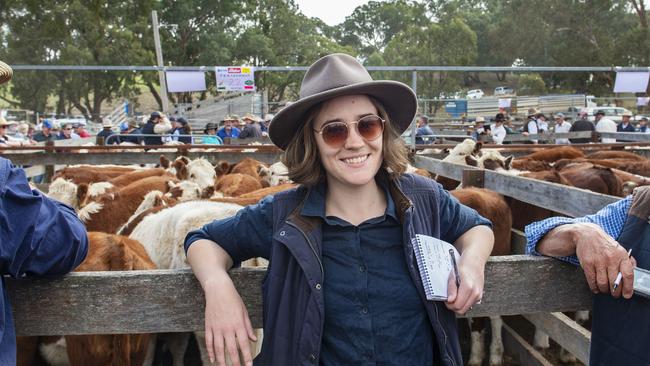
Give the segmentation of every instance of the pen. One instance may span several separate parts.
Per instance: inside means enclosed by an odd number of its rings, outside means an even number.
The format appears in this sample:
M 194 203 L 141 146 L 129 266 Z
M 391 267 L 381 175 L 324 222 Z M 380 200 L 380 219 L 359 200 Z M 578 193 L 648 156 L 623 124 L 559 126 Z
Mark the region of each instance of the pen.
M 622 273 L 619 271 L 614 283 L 613 290 L 613 291 L 617 291 L 616 290 L 620 284 L 620 283 L 622 279 Z M 631 247 L 628 252 L 628 258 L 630 258 L 632 250 Z
M 455 277 L 455 280 L 457 288 L 459 288 L 460 284 L 460 278 L 456 261 L 455 256 L 454 250 L 453 249 L 449 249 L 449 253 L 451 258 L 452 263 Z

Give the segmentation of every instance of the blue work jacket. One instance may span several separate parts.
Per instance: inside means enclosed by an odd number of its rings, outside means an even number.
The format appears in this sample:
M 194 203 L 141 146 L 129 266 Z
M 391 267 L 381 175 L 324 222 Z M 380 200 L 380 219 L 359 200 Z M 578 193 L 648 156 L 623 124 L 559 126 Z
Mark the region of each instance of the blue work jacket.
M 12 166 L 9 160 L 0 157 L 0 274 L 19 278 L 27 276 L 54 276 L 68 273 L 78 266 L 86 256 L 88 248 L 88 241 L 85 227 L 72 208 L 30 189 L 23 170 Z M 16 350 L 15 331 L 11 309 L 3 278 L 0 284 L 1 295 L 0 300 L 0 366 L 16 365 Z
M 220 243 L 220 239 L 209 235 L 211 224 L 198 231 L 189 233 L 185 243 L 186 251 L 193 241 L 204 238 L 216 241 L 231 257 L 236 265 L 241 261 L 254 257 L 268 258 L 270 262 L 262 290 L 264 303 L 263 314 L 265 335 L 260 355 L 255 360 L 255 365 L 318 365 L 321 349 L 325 309 L 323 289 L 324 271 L 322 260 L 322 239 L 321 220 L 317 217 L 302 216 L 301 212 L 309 188 L 300 187 L 279 193 L 272 197 L 272 213 L 263 213 L 267 222 L 251 219 L 251 215 L 260 215 L 256 211 L 269 210 L 268 204 L 261 203 L 258 208 L 241 210 L 233 220 L 240 223 L 219 227 L 218 232 L 227 228 L 246 231 L 247 240 L 233 241 L 233 234 L 219 232 L 219 236 L 230 236 Z M 447 235 L 460 216 L 468 214 L 475 218 L 473 226 L 491 224 L 471 209 L 462 205 L 433 180 L 410 174 L 403 175 L 398 179 L 389 181 L 380 173 L 377 179 L 385 179 L 394 202 L 398 218 L 403 226 L 403 241 L 408 270 L 424 305 L 437 343 L 433 350 L 437 365 L 462 365 L 455 314 L 446 308 L 445 303 L 426 300 L 411 241 L 418 233 L 446 239 L 452 242 L 458 238 Z M 264 240 L 256 240 L 260 234 L 251 225 L 251 220 L 260 225 L 267 224 L 273 226 L 271 246 Z M 442 219 L 450 224 L 441 225 Z

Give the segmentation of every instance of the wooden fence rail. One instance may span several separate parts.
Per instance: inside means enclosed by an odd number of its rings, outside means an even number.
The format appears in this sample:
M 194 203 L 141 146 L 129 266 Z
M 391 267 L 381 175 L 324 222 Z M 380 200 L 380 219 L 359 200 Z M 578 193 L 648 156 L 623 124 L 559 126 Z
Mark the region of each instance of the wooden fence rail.
M 190 270 L 154 270 L 149 271 L 115 272 L 95 272 L 73 273 L 59 279 L 17 279 L 6 280 L 14 311 L 17 333 L 24 336 L 45 335 L 171 332 L 202 330 L 204 325 L 204 300 L 201 288 Z M 486 281 L 482 305 L 475 305 L 469 316 L 529 314 L 544 312 L 570 311 L 590 308 L 592 295 L 586 283 L 581 269 L 549 258 L 516 255 L 490 258 L 486 267 Z M 231 270 L 230 274 L 249 311 L 253 327 L 262 327 L 261 283 L 265 275 L 265 269 L 244 268 Z
M 582 216 L 595 213 L 603 207 L 620 199 L 619 197 L 595 193 L 587 190 L 517 176 L 513 176 L 493 171 L 480 169 L 468 166 L 446 162 L 432 158 L 420 156 L 416 156 L 414 166 L 459 181 L 463 180 L 463 171 L 473 171 L 480 172 L 483 176 L 483 187 L 513 198 L 541 207 L 573 217 Z

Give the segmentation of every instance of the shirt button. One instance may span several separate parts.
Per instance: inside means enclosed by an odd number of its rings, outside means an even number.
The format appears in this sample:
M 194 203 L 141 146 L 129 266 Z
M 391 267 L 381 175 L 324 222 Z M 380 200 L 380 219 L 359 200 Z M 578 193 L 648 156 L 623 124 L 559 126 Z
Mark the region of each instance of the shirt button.
M 321 290 L 322 287 L 320 283 L 317 283 L 315 286 L 315 287 L 317 290 Z
M 285 231 L 281 231 L 280 234 L 280 236 L 285 236 Z
M 309 358 L 312 363 L 315 363 L 316 361 L 316 356 L 314 354 L 310 354 Z
M 359 272 L 364 272 L 366 271 L 366 267 L 364 265 L 360 265 L 359 268 Z
M 368 308 L 364 306 L 363 308 L 362 306 L 361 313 L 363 314 L 367 314 L 368 312 Z

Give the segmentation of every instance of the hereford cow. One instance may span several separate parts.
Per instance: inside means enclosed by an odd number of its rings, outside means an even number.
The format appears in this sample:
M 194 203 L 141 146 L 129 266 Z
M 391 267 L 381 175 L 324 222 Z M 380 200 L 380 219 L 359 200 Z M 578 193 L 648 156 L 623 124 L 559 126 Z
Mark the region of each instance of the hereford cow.
M 112 167 L 108 168 L 87 166 L 81 167 L 67 167 L 57 172 L 52 179 L 62 178 L 71 181 L 76 184 L 87 184 L 106 181 L 124 174 L 135 170 L 132 168 L 124 168 Z
M 598 151 L 587 155 L 587 158 L 592 159 L 625 159 L 639 161 L 644 161 L 648 159 L 644 157 L 631 152 L 626 151 L 606 150 L 604 151 Z
M 93 335 L 65 336 L 67 352 L 71 366 L 99 365 L 142 365 L 149 348 L 149 334 L 131 334 L 129 335 Z M 89 232 L 89 249 L 87 257 L 75 271 L 79 272 L 94 271 L 116 271 L 149 270 L 156 268 L 140 243 L 126 237 L 97 232 Z
M 168 269 L 173 268 L 188 268 L 183 245 L 187 233 L 217 219 L 221 219 L 232 216 L 243 207 L 238 205 L 205 201 L 188 201 L 174 206 L 145 217 L 133 231 L 130 237 L 141 242 L 152 260 L 160 268 Z M 174 358 L 174 364 L 182 364 L 182 358 L 185 352 L 189 335 L 185 334 L 175 334 L 170 337 L 165 336 Z M 204 364 L 208 364 L 207 353 L 205 349 L 205 340 L 203 332 L 197 332 L 197 342 L 199 346 Z M 261 334 L 257 334 L 259 342 L 253 347 L 258 353 L 261 343 Z
M 527 155 L 520 158 L 522 160 L 530 160 L 543 161 L 551 163 L 557 161 L 561 159 L 569 159 L 582 158 L 585 156 L 582 151 L 573 147 L 567 146 L 563 146 L 561 147 L 547 148 Z
M 78 214 L 81 220 L 86 224 L 87 230 L 92 231 L 100 231 L 108 233 L 116 233 L 119 228 L 131 217 L 147 193 L 154 190 L 165 192 L 169 190 L 168 181 L 175 181 L 175 179 L 162 176 L 155 176 L 146 178 L 132 183 L 112 193 L 105 194 L 96 198 L 96 200 L 88 204 L 80 210 Z
M 480 214 L 492 222 L 495 239 L 495 243 L 491 255 L 496 256 L 511 254 L 511 241 L 512 213 L 504 197 L 497 193 L 483 188 L 464 188 L 451 191 L 449 192 L 463 204 L 474 209 Z M 501 365 L 503 361 L 503 345 L 501 336 L 503 321 L 499 316 L 487 318 L 468 318 L 471 331 L 471 344 L 470 355 L 468 364 L 472 366 L 481 365 L 485 357 L 484 344 L 486 323 L 489 318 L 491 324 L 490 365 Z
M 482 144 L 471 139 L 466 139 L 455 146 L 442 161 L 463 165 L 467 165 L 467 157 L 472 156 L 477 156 L 479 155 Z M 448 190 L 452 190 L 456 188 L 460 185 L 459 181 L 439 175 L 436 175 L 435 180 Z
M 94 335 L 38 337 L 17 337 L 17 365 L 26 366 L 38 364 L 83 366 L 88 365 L 142 365 L 148 352 L 152 352 L 148 334 L 132 334 L 130 335 Z M 126 237 L 97 232 L 88 233 L 89 244 L 88 253 L 85 259 L 75 271 L 79 272 L 94 271 L 113 271 L 148 270 L 156 268 L 140 243 Z
M 60 177 L 54 180 L 50 185 L 48 191 L 47 196 L 51 198 L 59 201 L 77 210 L 81 207 L 81 204 L 86 196 L 88 186 L 84 184 L 80 187 L 70 181 Z
M 610 168 L 600 166 L 587 163 L 580 163 L 567 166 L 558 172 L 574 186 L 580 188 L 590 190 L 597 193 L 612 195 L 622 197 L 622 189 L 621 182 Z
M 282 184 L 288 183 L 292 183 L 288 176 L 289 175 L 288 168 L 281 162 L 277 162 L 269 166 L 270 174 L 269 182 L 270 186 L 276 186 Z
M 228 174 L 220 178 L 216 184 L 215 190 L 222 193 L 224 197 L 236 197 L 246 193 L 254 191 L 262 188 L 262 186 L 258 179 L 256 179 L 251 176 L 246 174 L 235 173 L 233 174 Z

